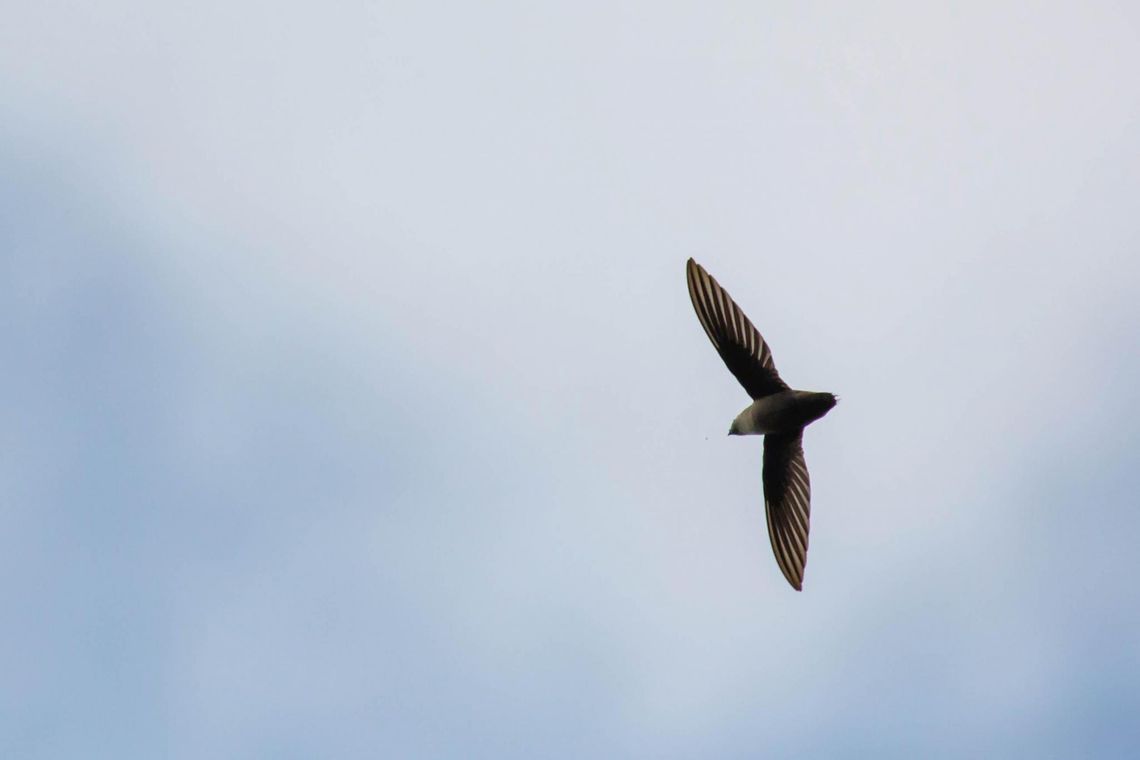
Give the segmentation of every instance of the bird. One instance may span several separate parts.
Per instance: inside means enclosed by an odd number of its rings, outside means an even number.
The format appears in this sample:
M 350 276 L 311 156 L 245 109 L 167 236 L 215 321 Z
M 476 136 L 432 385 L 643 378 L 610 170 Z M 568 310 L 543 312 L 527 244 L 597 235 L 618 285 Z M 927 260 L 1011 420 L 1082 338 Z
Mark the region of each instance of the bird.
M 724 363 L 753 400 L 732 422 L 728 435 L 764 435 L 763 484 L 767 527 L 773 552 L 780 570 L 795 591 L 802 591 L 807 557 L 810 516 L 810 482 L 802 444 L 804 428 L 828 413 L 839 402 L 835 394 L 791 389 L 779 376 L 769 347 L 760 333 L 723 287 L 700 265 L 690 257 L 685 267 L 690 297 L 699 321 Z

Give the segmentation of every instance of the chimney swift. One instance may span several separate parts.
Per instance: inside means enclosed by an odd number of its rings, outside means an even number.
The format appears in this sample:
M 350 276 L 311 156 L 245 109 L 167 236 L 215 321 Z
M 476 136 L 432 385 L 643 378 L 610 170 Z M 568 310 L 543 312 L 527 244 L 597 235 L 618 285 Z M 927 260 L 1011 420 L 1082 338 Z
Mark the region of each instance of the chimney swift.
M 691 257 L 687 263 L 687 279 L 690 296 L 701 325 L 728 368 L 753 400 L 732 422 L 728 435 L 764 435 L 763 483 L 768 531 L 773 551 L 780 570 L 795 590 L 801 591 L 807 557 L 810 509 L 810 483 L 802 446 L 803 428 L 822 417 L 837 404 L 834 394 L 793 390 L 779 377 L 769 348 L 761 335 L 725 290 Z

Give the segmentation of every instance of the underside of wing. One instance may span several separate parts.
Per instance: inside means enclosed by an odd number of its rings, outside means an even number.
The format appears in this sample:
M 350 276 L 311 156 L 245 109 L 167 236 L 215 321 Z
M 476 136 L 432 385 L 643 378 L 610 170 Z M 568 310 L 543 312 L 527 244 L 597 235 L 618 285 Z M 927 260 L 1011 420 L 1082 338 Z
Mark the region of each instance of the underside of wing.
M 802 446 L 802 430 L 789 434 L 769 434 L 765 437 L 764 450 L 763 479 L 767 525 L 772 548 L 781 571 L 790 584 L 798 591 L 802 589 L 807 556 L 810 515 L 810 483 Z
M 687 280 L 692 303 L 703 328 L 726 365 L 752 398 L 756 399 L 788 389 L 777 373 L 770 349 L 758 331 L 724 289 L 698 264 L 690 258 L 687 263 Z

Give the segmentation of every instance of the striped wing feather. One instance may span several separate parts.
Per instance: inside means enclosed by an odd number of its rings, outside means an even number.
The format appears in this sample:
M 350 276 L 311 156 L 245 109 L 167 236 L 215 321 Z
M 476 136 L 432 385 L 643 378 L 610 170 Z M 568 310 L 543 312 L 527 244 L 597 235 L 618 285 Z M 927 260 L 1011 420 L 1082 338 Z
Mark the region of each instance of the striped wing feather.
M 698 264 L 690 258 L 687 263 L 687 280 L 692 303 L 703 328 L 726 365 L 752 398 L 756 399 L 788 389 L 777 373 L 770 349 L 759 332 L 725 290 Z
M 766 514 L 770 540 L 778 564 L 784 576 L 797 591 L 801 590 L 806 566 L 810 517 L 810 481 L 802 447 L 802 430 L 789 434 L 769 434 L 765 436 L 763 474 Z

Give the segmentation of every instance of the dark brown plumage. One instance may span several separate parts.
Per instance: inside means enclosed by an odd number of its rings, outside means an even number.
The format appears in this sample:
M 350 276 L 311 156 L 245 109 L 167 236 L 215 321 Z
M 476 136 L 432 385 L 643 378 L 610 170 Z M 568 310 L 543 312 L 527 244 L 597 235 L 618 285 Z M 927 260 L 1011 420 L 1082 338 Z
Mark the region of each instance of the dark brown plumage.
M 827 413 L 837 403 L 834 394 L 792 390 L 778 375 L 770 349 L 759 332 L 725 290 L 694 259 L 689 259 L 686 267 L 689 293 L 699 321 L 725 364 L 754 401 L 733 421 L 729 434 L 765 434 L 763 480 L 767 523 L 772 549 L 783 575 L 797 591 L 802 589 L 807 556 L 810 521 L 810 481 L 803 453 L 802 438 L 804 427 Z

